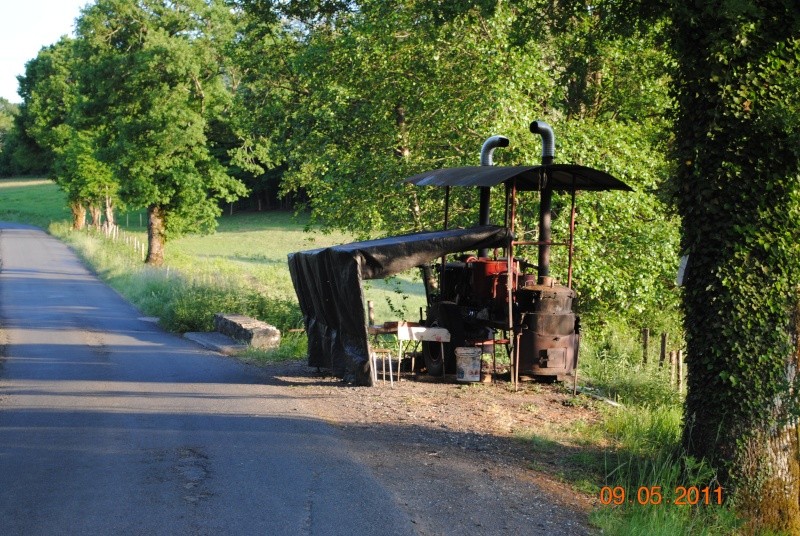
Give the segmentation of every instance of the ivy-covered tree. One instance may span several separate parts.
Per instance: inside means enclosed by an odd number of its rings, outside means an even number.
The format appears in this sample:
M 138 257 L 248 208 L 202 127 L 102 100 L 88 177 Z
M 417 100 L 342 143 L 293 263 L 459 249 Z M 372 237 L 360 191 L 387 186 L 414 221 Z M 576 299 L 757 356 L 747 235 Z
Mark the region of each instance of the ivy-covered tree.
M 247 192 L 244 185 L 232 177 L 208 148 L 208 121 L 218 116 L 229 101 L 228 87 L 220 54 L 227 39 L 232 38 L 230 7 L 221 0 L 184 0 L 172 2 L 153 0 L 100 0 L 85 9 L 78 20 L 77 32 L 82 62 L 80 67 L 81 91 L 86 97 L 81 114 L 99 129 L 103 160 L 111 166 L 119 180 L 120 197 L 133 207 L 146 207 L 148 212 L 148 251 L 146 262 L 155 265 L 163 264 L 165 244 L 168 238 L 191 232 L 211 231 L 215 227 L 221 201 L 232 201 Z
M 753 533 L 764 530 L 800 534 L 800 451 L 798 447 L 798 342 L 800 338 L 800 42 L 800 13 L 795 2 L 776 0 L 719 0 L 701 3 L 671 2 L 672 40 L 677 62 L 673 85 L 678 105 L 676 130 L 677 198 L 683 221 L 683 247 L 689 258 L 685 282 L 685 305 L 689 371 L 686 403 L 684 442 L 691 454 L 711 461 L 721 469 L 722 484 L 733 491 L 737 507 Z

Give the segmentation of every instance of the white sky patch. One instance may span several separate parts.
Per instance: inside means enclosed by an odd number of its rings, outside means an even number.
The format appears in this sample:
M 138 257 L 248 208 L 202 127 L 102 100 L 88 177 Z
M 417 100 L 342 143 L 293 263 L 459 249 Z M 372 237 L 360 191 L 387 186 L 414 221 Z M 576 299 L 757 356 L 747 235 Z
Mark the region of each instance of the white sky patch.
M 74 31 L 75 19 L 79 16 L 81 8 L 94 2 L 90 0 L 0 0 L 0 76 L 0 96 L 12 102 L 18 103 L 22 101 L 17 93 L 18 85 L 16 76 L 24 74 L 25 63 L 36 56 L 41 48 L 55 43 L 63 35 L 72 35 Z

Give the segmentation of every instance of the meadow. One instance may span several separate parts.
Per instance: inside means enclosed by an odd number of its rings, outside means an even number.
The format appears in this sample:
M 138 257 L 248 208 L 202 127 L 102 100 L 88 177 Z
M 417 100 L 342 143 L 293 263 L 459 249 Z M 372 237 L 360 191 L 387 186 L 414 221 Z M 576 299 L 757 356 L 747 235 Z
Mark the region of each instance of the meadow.
M 681 445 L 683 396 L 671 383 L 668 367 L 659 367 L 657 362 L 643 363 L 637 328 L 612 320 L 588 329 L 581 347 L 581 387 L 595 398 L 576 396 L 576 404 L 591 404 L 601 415 L 600 423 L 571 430 L 548 428 L 519 437 L 534 449 L 557 449 L 566 442 L 584 448 L 584 455 L 575 458 L 558 477 L 610 504 L 596 509 L 591 520 L 608 535 L 735 534 L 739 523 L 730 505 L 674 505 L 674 491 L 680 487 L 714 488 L 715 474 L 702 463 L 684 455 Z M 96 231 L 72 232 L 62 194 L 52 182 L 40 179 L 0 180 L 0 218 L 39 225 L 69 244 L 100 276 L 149 316 L 157 316 L 165 328 L 179 332 L 211 329 L 212 313 L 223 311 L 250 315 L 272 323 L 285 331 L 303 327 L 285 261 L 290 252 L 352 241 L 347 234 L 306 231 L 307 219 L 287 212 L 239 213 L 220 218 L 217 233 L 205 236 L 188 236 L 168 242 L 165 267 L 147 268 L 133 243 L 147 239 L 140 212 L 122 213 L 117 217 L 122 231 L 115 241 Z M 424 302 L 422 285 L 416 274 L 406 274 L 393 280 L 369 282 L 364 294 L 375 303 L 377 321 L 401 318 L 416 319 Z M 304 333 L 287 333 L 279 350 L 247 357 L 264 360 L 303 359 L 306 350 Z M 617 504 L 619 490 L 626 490 L 629 499 Z M 595 397 L 616 403 L 596 402 Z

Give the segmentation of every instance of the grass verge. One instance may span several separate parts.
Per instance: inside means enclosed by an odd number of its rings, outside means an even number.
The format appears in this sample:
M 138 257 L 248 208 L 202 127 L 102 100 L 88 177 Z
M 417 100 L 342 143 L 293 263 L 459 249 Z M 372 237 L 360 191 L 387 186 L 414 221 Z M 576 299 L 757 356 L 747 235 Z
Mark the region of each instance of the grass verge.
M 572 432 L 573 437 L 561 435 L 558 441 L 573 446 L 573 459 L 564 459 L 564 478 L 580 489 L 593 492 L 599 504 L 589 519 L 607 535 L 619 536 L 658 535 L 737 535 L 740 524 L 723 490 L 719 493 L 715 474 L 707 465 L 686 455 L 681 445 L 683 409 L 683 396 L 673 384 L 668 366 L 661 368 L 656 361 L 644 366 L 636 331 L 618 321 L 588 334 L 582 348 L 581 375 L 593 391 L 606 399 L 618 402 L 618 406 L 598 402 L 596 406 L 601 414 L 601 420 L 581 431 Z M 587 454 L 578 460 L 575 453 Z M 724 504 L 718 504 L 719 495 Z

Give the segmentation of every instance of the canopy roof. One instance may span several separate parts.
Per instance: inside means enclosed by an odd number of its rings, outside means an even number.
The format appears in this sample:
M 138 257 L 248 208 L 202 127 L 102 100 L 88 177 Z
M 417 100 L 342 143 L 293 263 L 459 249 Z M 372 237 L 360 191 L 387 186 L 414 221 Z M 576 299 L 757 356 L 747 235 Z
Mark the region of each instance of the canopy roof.
M 512 233 L 507 228 L 495 226 L 480 226 L 471 228 L 416 233 L 293 253 L 288 258 L 290 272 L 303 316 L 308 337 L 308 365 L 330 368 L 335 374 L 355 383 L 370 384 L 367 323 L 364 306 L 362 280 L 383 278 L 429 262 L 446 254 L 507 245 Z
M 419 186 L 456 186 L 489 187 L 515 179 L 517 179 L 517 190 L 540 190 L 550 185 L 554 190 L 569 192 L 581 190 L 590 191 L 617 190 L 633 191 L 631 187 L 607 173 L 596 169 L 574 164 L 550 164 L 533 166 L 471 166 L 433 170 L 409 177 L 406 181 Z

